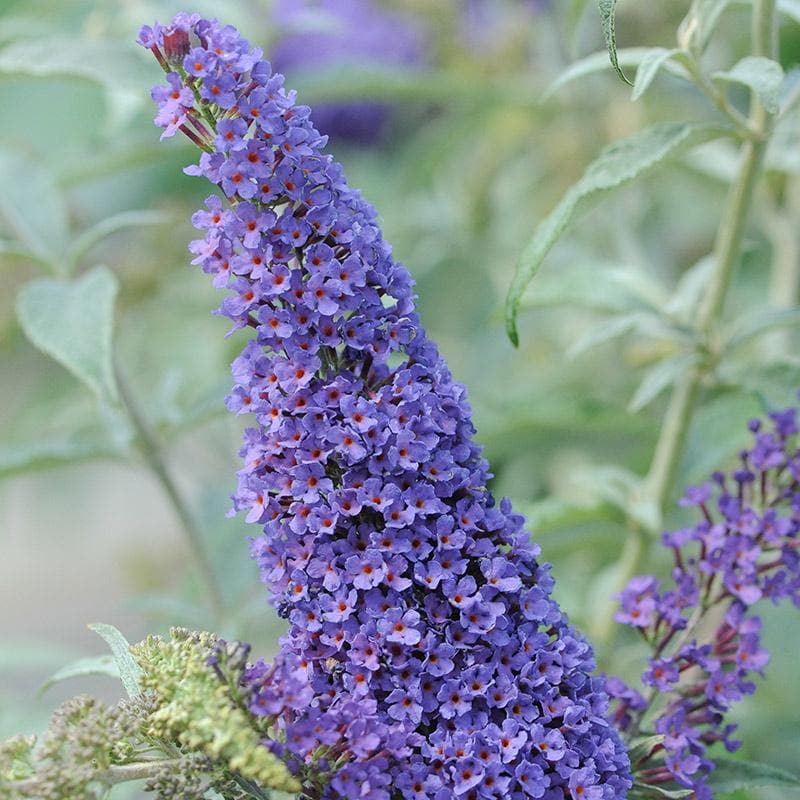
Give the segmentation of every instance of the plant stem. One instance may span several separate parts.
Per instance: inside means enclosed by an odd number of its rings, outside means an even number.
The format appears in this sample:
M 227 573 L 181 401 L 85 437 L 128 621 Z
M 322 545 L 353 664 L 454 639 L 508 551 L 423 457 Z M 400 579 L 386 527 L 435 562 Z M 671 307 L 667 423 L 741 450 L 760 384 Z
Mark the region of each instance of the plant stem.
M 729 191 L 718 230 L 714 250 L 714 268 L 698 312 L 696 329 L 710 356 L 711 368 L 719 356 L 714 339 L 733 272 L 740 258 L 742 242 L 753 204 L 755 192 L 762 170 L 765 151 L 772 127 L 772 119 L 753 92 L 748 123 L 753 133 L 742 145 L 738 173 Z M 684 446 L 707 367 L 701 365 L 693 368 L 673 389 L 649 471 L 644 481 L 645 494 L 655 506 L 659 523 Z M 776 59 L 777 55 L 777 20 L 775 0 L 754 0 L 752 24 L 752 54 Z M 699 606 L 680 639 L 672 648 L 675 653 L 688 640 L 714 603 Z M 646 707 L 636 715 L 627 735 L 631 739 L 638 734 L 642 720 L 662 693 L 652 689 L 646 699 Z
M 171 758 L 137 762 L 121 765 L 113 765 L 102 771 L 97 773 L 94 780 L 108 787 L 125 782 L 150 778 L 156 776 L 162 769 L 176 766 L 180 760 Z M 18 791 L 35 790 L 39 788 L 39 782 L 37 778 L 28 778 L 9 782 L 9 786 Z
M 136 432 L 140 451 L 149 468 L 158 481 L 181 523 L 181 526 L 195 559 L 207 591 L 212 612 L 217 623 L 222 617 L 224 610 L 224 601 L 201 531 L 187 503 L 182 496 L 167 467 L 156 437 L 145 418 L 128 384 L 117 365 L 115 364 L 116 377 L 121 401 Z
M 713 340 L 724 307 L 724 303 L 734 269 L 739 261 L 744 234 L 753 203 L 754 191 L 761 175 L 767 142 L 773 121 L 753 92 L 748 123 L 754 135 L 743 143 L 740 153 L 740 164 L 738 173 L 730 189 L 718 230 L 714 250 L 714 268 L 699 309 L 696 325 L 698 333 L 714 353 Z M 673 391 L 645 483 L 649 496 L 661 517 L 683 449 L 705 372 L 703 368 L 695 367 L 677 384 Z M 776 58 L 777 53 L 777 25 L 775 0 L 755 0 L 752 27 L 752 51 L 754 55 Z

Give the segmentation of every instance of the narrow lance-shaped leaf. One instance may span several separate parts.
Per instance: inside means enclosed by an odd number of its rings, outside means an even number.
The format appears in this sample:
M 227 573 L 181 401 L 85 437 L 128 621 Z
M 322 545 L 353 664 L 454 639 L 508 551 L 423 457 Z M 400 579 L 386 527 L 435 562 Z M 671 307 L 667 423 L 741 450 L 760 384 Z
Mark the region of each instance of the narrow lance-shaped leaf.
M 620 79 L 627 84 L 632 85 L 630 81 L 623 72 L 619 64 L 616 43 L 616 4 L 617 0 L 598 0 L 598 5 L 600 13 L 603 32 L 611 64 Z
M 130 210 L 113 215 L 102 220 L 76 237 L 69 249 L 67 260 L 71 269 L 94 246 L 108 236 L 127 228 L 166 223 L 168 217 L 164 212 L 156 210 Z
M 773 787 L 781 789 L 800 789 L 800 776 L 779 768 L 767 764 L 723 758 L 714 758 L 715 768 L 708 778 L 708 783 L 715 796 L 755 787 Z
M 1 152 L 0 160 L 0 215 L 6 222 L 17 239 L 37 259 L 50 265 L 54 272 L 61 272 L 63 254 L 67 246 L 68 234 L 67 211 L 61 194 L 52 177 L 45 167 L 16 153 Z
M 103 656 L 90 657 L 79 659 L 68 664 L 57 671 L 43 683 L 39 693 L 43 694 L 54 685 L 63 681 L 74 678 L 99 675 L 120 679 L 120 672 L 114 657 L 110 655 L 101 655 Z
M 547 99 L 565 86 L 588 76 L 606 71 L 608 66 L 608 53 L 604 51 L 598 51 L 574 62 L 551 83 L 543 94 L 543 100 Z M 663 48 L 633 47 L 621 49 L 617 51 L 618 64 L 622 67 L 637 68 L 654 53 L 662 52 Z M 674 75 L 688 80 L 689 75 L 684 67 L 676 61 L 666 61 L 663 65 L 663 69 Z
M 741 316 L 732 327 L 724 348 L 727 352 L 744 344 L 763 333 L 780 328 L 788 328 L 800 326 L 800 308 L 793 308 L 785 309 L 770 307 L 765 307 Z
M 648 405 L 663 391 L 675 382 L 696 364 L 697 356 L 693 353 L 682 353 L 682 354 L 663 360 L 648 370 L 636 391 L 628 406 L 628 412 L 637 413 Z
M 663 743 L 665 739 L 665 735 L 657 734 L 634 740 L 629 747 L 628 752 L 632 765 L 636 765 L 639 760 L 649 757 L 653 753 L 654 749 Z
M 705 50 L 715 29 L 720 17 L 733 0 L 693 0 L 690 10 L 679 26 L 677 37 L 680 47 L 701 55 Z
M 27 337 L 36 347 L 56 360 L 86 384 L 103 400 L 116 400 L 118 395 L 112 367 L 112 339 L 115 298 L 118 290 L 117 278 L 106 267 L 96 267 L 74 282 L 46 279 L 34 281 L 23 286 L 17 297 L 16 309 L 19 322 Z
M 75 38 L 58 35 L 40 35 L 29 38 L 20 38 L 8 44 L 0 53 L 0 73 L 15 75 L 21 74 L 44 78 L 63 76 L 79 78 L 93 82 L 104 89 L 108 105 L 109 124 L 114 129 L 129 120 L 143 102 L 141 87 L 148 79 L 149 73 L 147 64 L 141 60 L 132 45 L 105 38 L 99 40 L 87 39 L 77 42 Z
M 140 693 L 140 678 L 142 674 L 141 669 L 132 656 L 129 643 L 118 629 L 111 625 L 102 623 L 88 625 L 88 628 L 103 638 L 111 649 L 112 655 L 119 671 L 120 678 L 127 693 L 130 698 L 137 697 Z
M 513 344 L 518 345 L 517 314 L 523 293 L 539 269 L 544 258 L 578 213 L 587 209 L 593 202 L 607 193 L 649 173 L 667 159 L 696 145 L 729 134 L 727 129 L 700 123 L 678 122 L 660 124 L 643 130 L 607 148 L 589 167 L 583 176 L 566 194 L 558 205 L 537 227 L 532 238 L 522 254 L 506 301 L 506 321 L 508 334 Z
M 646 798 L 654 800 L 680 800 L 694 794 L 694 791 L 690 789 L 669 789 L 656 785 L 652 785 L 635 782 L 628 796 L 637 800 L 640 798 Z
M 678 49 L 653 48 L 640 63 L 636 73 L 631 99 L 635 102 L 645 93 L 660 70 L 668 60 L 681 53 L 682 51 Z
M 768 113 L 773 114 L 778 113 L 780 89 L 784 78 L 784 73 L 781 65 L 771 59 L 759 56 L 748 56 L 739 61 L 731 70 L 717 72 L 712 76 L 715 81 L 740 84 L 749 88 L 760 101 Z

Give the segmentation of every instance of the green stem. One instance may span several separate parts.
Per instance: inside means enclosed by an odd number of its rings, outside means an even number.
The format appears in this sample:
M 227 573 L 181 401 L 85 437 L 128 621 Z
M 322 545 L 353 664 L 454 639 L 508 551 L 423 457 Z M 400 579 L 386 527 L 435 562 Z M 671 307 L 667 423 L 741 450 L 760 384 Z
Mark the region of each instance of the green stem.
M 94 781 L 109 787 L 129 781 L 143 780 L 157 776 L 164 769 L 179 765 L 180 759 L 160 759 L 158 760 L 135 762 L 122 765 L 113 765 L 95 774 Z M 38 778 L 27 778 L 7 783 L 10 787 L 18 792 L 35 791 L 40 788 L 40 782 Z
M 742 145 L 738 173 L 728 194 L 714 248 L 714 266 L 706 292 L 699 308 L 696 326 L 702 340 L 711 345 L 711 351 L 715 351 L 713 339 L 724 308 L 724 303 L 733 272 L 740 258 L 743 238 L 752 207 L 755 190 L 761 175 L 766 147 L 773 121 L 753 93 L 748 124 L 754 135 Z M 661 517 L 683 449 L 705 372 L 704 368 L 696 367 L 681 381 L 677 383 L 673 391 L 650 468 L 644 484 Z M 777 54 L 777 25 L 775 0 L 755 0 L 753 13 L 752 54 L 775 58 Z
M 136 432 L 140 451 L 149 468 L 158 481 L 178 517 L 205 584 L 214 618 L 218 621 L 222 618 L 224 610 L 224 601 L 201 531 L 188 505 L 182 496 L 167 467 L 155 434 L 150 427 L 118 366 L 114 364 L 121 401 Z
M 741 147 L 739 170 L 727 198 L 717 235 L 714 250 L 714 268 L 698 312 L 696 330 L 711 355 L 711 365 L 718 356 L 714 339 L 734 269 L 739 262 L 746 225 L 751 213 L 756 187 L 762 172 L 764 156 L 773 121 L 753 92 L 747 125 L 753 134 Z M 645 492 L 661 517 L 683 449 L 707 367 L 696 366 L 675 386 L 664 419 L 650 468 L 644 482 Z M 777 59 L 777 20 L 775 0 L 755 0 L 752 24 L 752 51 L 755 55 Z M 715 603 L 699 606 L 678 643 L 673 646 L 673 653 L 689 639 L 708 611 Z M 651 690 L 645 709 L 637 714 L 627 734 L 630 739 L 637 735 L 644 717 L 661 694 Z
M 672 392 L 648 473 L 644 481 L 645 493 L 656 509 L 659 526 L 668 494 L 683 450 L 698 394 L 702 377 L 701 370 L 696 366 L 691 369 L 688 375 L 677 382 Z

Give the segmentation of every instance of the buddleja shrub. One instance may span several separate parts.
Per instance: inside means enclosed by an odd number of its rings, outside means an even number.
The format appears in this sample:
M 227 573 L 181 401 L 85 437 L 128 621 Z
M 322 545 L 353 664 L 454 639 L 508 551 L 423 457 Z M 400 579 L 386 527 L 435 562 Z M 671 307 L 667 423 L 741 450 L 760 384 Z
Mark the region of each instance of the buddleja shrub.
M 182 132 L 203 152 L 186 173 L 206 178 L 216 189 L 192 220 L 203 236 L 189 245 L 195 261 L 226 294 L 218 312 L 249 334 L 232 367 L 235 384 L 226 401 L 231 412 L 248 416 L 234 508 L 263 531 L 252 540 L 252 552 L 278 613 L 290 623 L 274 663 L 250 662 L 248 645 L 181 630 L 129 647 L 107 628 L 130 699 L 113 708 L 79 697 L 60 709 L 40 747 L 21 737 L 2 746 L 0 785 L 13 798 L 93 798 L 117 782 L 141 777 L 161 798 L 267 797 L 273 788 L 316 800 L 494 800 L 621 800 L 626 797 L 710 797 L 715 778 L 723 788 L 750 782 L 797 785 L 797 779 L 776 769 L 716 759 L 714 748 L 736 749 L 725 715 L 768 661 L 751 607 L 763 598 L 800 602 L 800 455 L 794 410 L 772 414 L 772 432 L 751 423 L 757 440 L 736 471 L 688 492 L 682 504 L 698 508 L 698 523 L 662 537 L 674 557 L 673 588 L 662 589 L 654 577 L 635 577 L 620 595 L 619 621 L 635 627 L 654 650 L 642 677 L 649 694 L 596 674 L 591 646 L 572 628 L 552 595 L 553 579 L 507 500 L 497 503 L 487 488 L 490 472 L 475 441 L 464 387 L 455 382 L 415 312 L 412 279 L 383 239 L 373 210 L 347 182 L 295 94 L 236 30 L 193 14 L 179 14 L 168 26 L 143 27 L 140 38 L 167 74 L 153 92 L 163 138 Z M 737 130 L 686 124 L 659 127 L 603 156 L 535 235 L 508 300 L 512 335 L 520 293 L 569 217 L 590 195 L 631 179 L 677 148 Z M 698 330 L 708 332 L 719 313 L 770 128 L 769 59 L 764 54 L 729 75 L 754 89 L 751 119 L 720 103 L 744 140 L 742 173 Z M 672 57 L 697 78 L 702 2 L 682 31 L 684 46 L 647 65 L 651 72 Z M 775 9 L 757 2 L 755 43 L 772 40 Z M 703 374 L 695 366 L 674 390 L 677 404 L 696 391 Z M 601 3 L 613 65 L 619 70 L 613 32 L 613 3 Z M 679 447 L 691 408 L 664 428 Z

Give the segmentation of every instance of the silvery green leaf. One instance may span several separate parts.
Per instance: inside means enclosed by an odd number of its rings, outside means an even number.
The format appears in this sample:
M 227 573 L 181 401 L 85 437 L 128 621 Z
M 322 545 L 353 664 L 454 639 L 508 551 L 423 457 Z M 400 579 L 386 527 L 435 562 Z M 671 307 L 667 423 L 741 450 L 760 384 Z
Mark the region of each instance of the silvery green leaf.
M 659 313 L 654 313 L 644 310 L 639 310 L 606 319 L 592 329 L 568 349 L 567 356 L 573 358 L 596 346 L 610 341 L 634 330 L 641 335 L 656 339 L 662 339 L 676 343 L 691 344 L 691 338 L 689 333 L 681 330 L 673 325 Z
M 128 695 L 132 699 L 140 695 L 139 680 L 142 672 L 130 652 L 130 645 L 120 631 L 112 625 L 101 623 L 88 625 L 90 630 L 96 633 L 104 639 L 110 648 L 119 672 L 119 676 Z
M 694 794 L 693 790 L 689 789 L 668 789 L 661 786 L 652 785 L 635 782 L 629 793 L 629 797 L 636 798 L 646 798 L 649 800 L 680 800 Z
M 72 678 L 97 675 L 103 675 L 119 679 L 120 675 L 119 669 L 113 656 L 108 655 L 82 658 L 72 662 L 59 669 L 44 682 L 40 690 L 40 694 L 44 693 L 55 684 Z
M 741 789 L 772 787 L 784 790 L 800 790 L 800 776 L 780 768 L 766 764 L 754 762 L 736 760 L 722 757 L 714 757 L 715 768 L 706 779 L 715 796 L 734 792 Z
M 527 518 L 527 527 L 538 536 L 547 532 L 596 520 L 600 517 L 611 516 L 603 510 L 609 508 L 603 504 L 595 502 L 584 505 L 579 505 L 559 497 L 551 496 L 531 503 L 518 499 L 513 505 Z
M 69 235 L 66 206 L 61 193 L 52 176 L 42 164 L 30 160 L 20 153 L 4 151 L 0 153 L 0 216 L 4 219 L 19 242 L 39 260 L 49 264 L 53 272 L 63 272 L 63 255 L 66 250 Z
M 55 76 L 75 77 L 90 81 L 104 88 L 109 108 L 109 121 L 112 128 L 119 127 L 145 102 L 146 95 L 141 92 L 141 86 L 146 84 L 153 74 L 134 46 L 106 39 L 98 40 L 84 39 L 78 42 L 73 38 L 61 35 L 43 35 L 33 38 L 14 40 L 0 51 L 0 73 L 15 75 L 19 74 L 45 78 Z
M 684 353 L 659 362 L 648 370 L 635 393 L 628 406 L 628 412 L 636 413 L 643 409 L 667 388 L 688 372 L 697 362 L 697 356 L 693 353 Z
M 693 415 L 675 483 L 676 486 L 685 486 L 704 481 L 713 470 L 726 463 L 745 447 L 750 445 L 752 436 L 747 427 L 747 420 L 764 413 L 765 409 L 758 400 L 754 391 L 745 391 L 738 388 L 714 395 L 704 402 Z M 747 369 L 747 376 L 754 375 L 754 380 L 762 377 L 750 362 Z
M 643 130 L 605 149 L 588 168 L 580 180 L 570 189 L 552 212 L 540 222 L 519 261 L 506 301 L 506 319 L 508 336 L 514 344 L 518 345 L 517 314 L 523 292 L 536 274 L 548 252 L 578 214 L 604 195 L 649 173 L 669 158 L 697 145 L 730 134 L 728 129 L 701 123 L 680 122 L 676 123 L 662 123 Z
M 623 265 L 598 262 L 574 266 L 556 273 L 549 273 L 541 276 L 534 289 L 529 289 L 523 298 L 522 307 L 529 308 L 563 305 L 578 305 L 589 308 L 617 312 L 635 309 L 643 304 L 652 309 L 658 308 L 669 298 L 666 289 L 656 280 L 635 264 Z
M 703 175 L 728 184 L 732 183 L 739 169 L 739 154 L 737 146 L 732 142 L 720 140 L 707 143 L 695 149 L 685 157 L 684 161 L 690 167 Z
M 118 407 L 96 402 L 96 397 L 64 372 L 61 381 L 49 370 L 31 385 L 29 397 L 35 398 L 35 402 L 27 402 L 23 411 L 13 415 L 0 428 L 0 477 L 95 459 L 122 459 L 129 453 L 133 435 L 130 422 Z M 48 397 L 42 390 L 46 386 Z
M 576 469 L 573 474 L 574 482 L 581 486 L 594 497 L 607 501 L 616 507 L 626 511 L 631 498 L 641 485 L 641 479 L 631 471 L 617 465 L 589 465 Z
M 632 741 L 628 749 L 629 756 L 632 766 L 642 759 L 647 757 L 652 753 L 653 749 L 663 743 L 665 739 L 665 735 L 653 735 Z
M 682 52 L 680 49 L 653 48 L 639 64 L 636 74 L 631 97 L 633 101 L 637 100 L 645 93 L 660 70 L 670 59 Z
M 101 399 L 115 401 L 117 397 L 117 388 L 112 365 L 112 338 L 115 300 L 118 290 L 117 278 L 106 267 L 96 267 L 74 281 L 46 279 L 36 280 L 23 286 L 17 296 L 16 310 L 19 322 L 27 337 L 36 347 L 56 360 L 91 388 Z
M 779 116 L 767 146 L 767 152 L 765 158 L 765 169 L 769 171 L 788 173 L 792 175 L 800 175 L 800 108 L 794 108 L 792 113 L 785 113 Z M 791 94 L 800 89 L 800 70 L 790 77 L 795 80 L 795 86 L 784 90 Z
M 768 307 L 754 310 L 739 317 L 732 327 L 727 337 L 726 346 L 728 350 L 734 349 L 763 333 L 779 328 L 800 326 L 800 308 L 791 308 L 785 309 Z
M 693 0 L 690 10 L 679 26 L 677 38 L 680 48 L 698 53 L 704 53 L 721 15 L 732 2 L 732 0 Z
M 612 317 L 604 321 L 593 328 L 570 347 L 567 353 L 569 358 L 574 358 L 601 344 L 605 343 L 628 333 L 635 329 L 639 321 L 639 314 L 635 312 Z
M 773 115 L 779 111 L 779 102 L 780 90 L 784 77 L 784 71 L 780 64 L 773 60 L 762 56 L 748 56 L 740 60 L 731 70 L 715 72 L 711 77 L 717 82 L 742 84 L 747 87 L 757 96 L 767 112 Z
M 616 4 L 617 0 L 598 0 L 602 28 L 611 64 L 614 70 L 622 81 L 630 85 L 630 81 L 623 72 L 619 64 L 618 59 L 616 41 Z
M 164 212 L 155 210 L 132 210 L 113 215 L 102 220 L 76 237 L 69 249 L 67 260 L 70 266 L 74 267 L 82 256 L 86 254 L 91 248 L 108 236 L 126 228 L 160 224 L 165 222 L 169 219 Z
M 608 67 L 608 51 L 598 51 L 573 63 L 550 84 L 543 95 L 543 99 L 547 99 L 568 84 L 588 76 L 606 71 Z M 637 68 L 654 50 L 658 50 L 662 48 L 633 47 L 617 50 L 617 60 L 621 68 Z M 672 61 L 667 61 L 664 66 L 665 70 L 676 76 L 687 78 L 686 70 L 679 64 Z
M 686 324 L 690 324 L 694 316 L 713 268 L 714 262 L 713 256 L 709 255 L 701 259 L 695 264 L 684 272 L 679 280 L 671 297 L 664 308 L 667 314 L 673 316 Z

